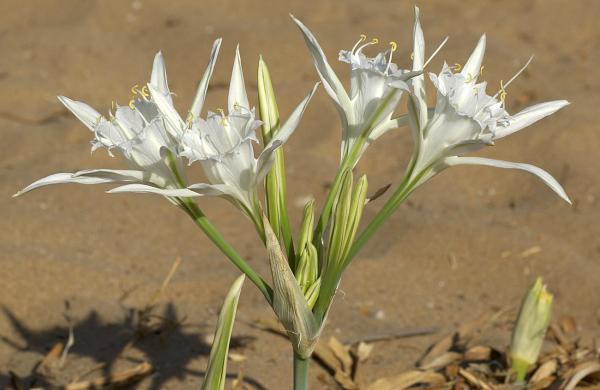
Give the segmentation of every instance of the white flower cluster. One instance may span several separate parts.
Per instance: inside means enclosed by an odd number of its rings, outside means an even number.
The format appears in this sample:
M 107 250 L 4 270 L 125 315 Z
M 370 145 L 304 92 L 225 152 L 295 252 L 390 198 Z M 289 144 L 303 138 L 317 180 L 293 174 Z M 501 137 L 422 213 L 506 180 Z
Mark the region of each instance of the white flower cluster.
M 127 170 L 98 169 L 55 174 L 37 181 L 20 191 L 17 195 L 48 184 L 67 183 L 93 184 L 113 182 L 123 184 L 108 192 L 146 192 L 159 194 L 170 198 L 212 195 L 225 197 L 256 219 L 261 219 L 256 187 L 262 182 L 272 166 L 274 151 L 286 142 L 297 126 L 317 86 L 307 95 L 256 158 L 252 144 L 257 142 L 256 129 L 261 125 L 248 101 L 238 47 L 231 76 L 227 112 L 218 109 L 201 118 L 202 107 L 221 43 L 220 39 L 214 43 L 209 62 L 201 81 L 194 101 L 185 120 L 175 110 L 167 82 L 165 65 L 161 52 L 155 56 L 150 82 L 141 89 L 133 88 L 134 98 L 127 106 L 114 105 L 106 118 L 87 104 L 62 97 L 58 99 L 94 133 L 92 150 L 103 147 L 122 156 L 131 168 Z M 302 32 L 325 90 L 330 95 L 340 114 L 342 125 L 341 156 L 343 166 L 353 168 L 369 145 L 389 130 L 408 124 L 416 142 L 408 180 L 416 187 L 446 167 L 462 164 L 475 164 L 520 169 L 535 174 L 564 199 L 570 201 L 563 189 L 551 175 L 539 168 L 530 165 L 475 157 L 462 157 L 465 153 L 479 149 L 528 126 L 564 107 L 568 102 L 561 100 L 538 104 L 511 116 L 504 108 L 507 87 L 516 76 L 507 83 L 493 96 L 486 94 L 486 82 L 476 82 L 481 75 L 486 39 L 483 35 L 463 67 L 444 65 L 439 75 L 430 74 L 430 78 L 437 91 L 435 108 L 427 108 L 424 71 L 431 57 L 425 61 L 425 45 L 417 7 L 414 29 L 413 63 L 411 70 L 404 70 L 391 61 L 398 45 L 391 41 L 389 49 L 372 57 L 365 56 L 364 49 L 378 43 L 377 38 L 370 41 L 363 35 L 351 50 L 341 50 L 338 59 L 350 65 L 350 89 L 348 93 L 328 62 L 315 37 L 302 22 L 292 17 Z M 190 163 L 199 161 L 209 183 L 188 184 L 184 158 Z M 404 93 L 408 93 L 408 114 L 394 117 L 394 113 Z M 447 39 L 434 52 L 432 57 L 439 52 Z

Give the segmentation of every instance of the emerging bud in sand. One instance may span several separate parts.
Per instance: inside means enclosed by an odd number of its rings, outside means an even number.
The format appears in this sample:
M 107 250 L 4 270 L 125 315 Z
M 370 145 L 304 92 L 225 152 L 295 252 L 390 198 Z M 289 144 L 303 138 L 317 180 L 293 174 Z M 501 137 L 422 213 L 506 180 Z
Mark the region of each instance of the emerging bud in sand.
M 537 361 L 547 329 L 550 323 L 552 309 L 553 297 L 547 290 L 540 277 L 538 278 L 529 290 L 522 303 L 515 327 L 513 332 L 510 350 L 510 356 L 512 364 L 512 369 L 517 373 L 517 381 L 523 381 L 526 375 L 527 369 Z

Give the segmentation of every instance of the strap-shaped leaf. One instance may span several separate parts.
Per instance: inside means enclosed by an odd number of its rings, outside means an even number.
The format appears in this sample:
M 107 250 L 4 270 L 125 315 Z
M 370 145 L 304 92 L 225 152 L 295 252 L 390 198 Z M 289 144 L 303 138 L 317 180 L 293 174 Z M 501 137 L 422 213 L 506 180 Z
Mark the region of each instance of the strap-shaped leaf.
M 205 390 L 223 390 L 225 385 L 227 360 L 230 341 L 240 294 L 243 283 L 245 279 L 245 274 L 236 279 L 229 291 L 226 297 L 219 316 L 213 344 L 211 350 L 205 379 L 201 389 Z

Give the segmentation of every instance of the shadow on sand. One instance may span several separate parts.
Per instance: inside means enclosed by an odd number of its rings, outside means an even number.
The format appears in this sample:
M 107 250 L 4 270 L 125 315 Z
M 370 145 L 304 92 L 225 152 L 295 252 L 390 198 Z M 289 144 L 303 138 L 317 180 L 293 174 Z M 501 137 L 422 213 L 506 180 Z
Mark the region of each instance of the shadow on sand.
M 149 390 L 161 389 L 164 383 L 173 378 L 181 380 L 191 376 L 200 378 L 204 377 L 204 372 L 187 368 L 190 362 L 200 356 L 209 356 L 211 346 L 206 342 L 207 338 L 214 330 L 203 332 L 199 330 L 201 326 L 186 324 L 185 319 L 178 316 L 175 305 L 168 302 L 160 314 L 153 314 L 155 308 L 149 311 L 126 309 L 124 319 L 120 322 L 104 322 L 96 311 L 91 311 L 81 320 L 73 321 L 65 314 L 67 326 L 55 326 L 40 330 L 30 329 L 25 322 L 18 318 L 7 307 L 2 307 L 3 312 L 10 322 L 13 329 L 19 336 L 20 340 L 13 340 L 0 336 L 0 340 L 18 352 L 33 352 L 40 355 L 39 361 L 27 376 L 18 378 L 8 372 L 0 372 L 0 388 L 28 389 L 34 387 L 52 388 L 57 386 L 56 379 L 40 366 L 43 358 L 47 355 L 50 349 L 58 343 L 66 344 L 71 328 L 75 341 L 68 353 L 68 359 L 86 358 L 94 360 L 97 369 L 87 377 L 107 376 L 113 372 L 117 361 L 128 361 L 135 365 L 145 361 L 151 364 L 155 372 L 150 378 Z M 231 350 L 240 349 L 252 341 L 252 337 L 232 337 Z M 261 384 L 252 378 L 244 377 L 244 382 L 257 389 L 266 389 Z M 69 306 L 67 302 L 66 309 L 67 314 Z M 231 373 L 230 377 L 237 376 Z

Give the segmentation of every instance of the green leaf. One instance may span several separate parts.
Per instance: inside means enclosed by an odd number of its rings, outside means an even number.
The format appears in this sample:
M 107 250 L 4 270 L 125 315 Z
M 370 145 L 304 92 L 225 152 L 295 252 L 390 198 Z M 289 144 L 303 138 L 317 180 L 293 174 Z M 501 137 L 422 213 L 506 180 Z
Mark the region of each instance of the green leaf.
M 211 350 L 208 365 L 204 382 L 202 386 L 202 390 L 223 390 L 225 385 L 227 360 L 230 341 L 239 299 L 242 286 L 245 279 L 245 274 L 236 279 L 229 291 L 226 297 L 219 316 L 213 344 Z

